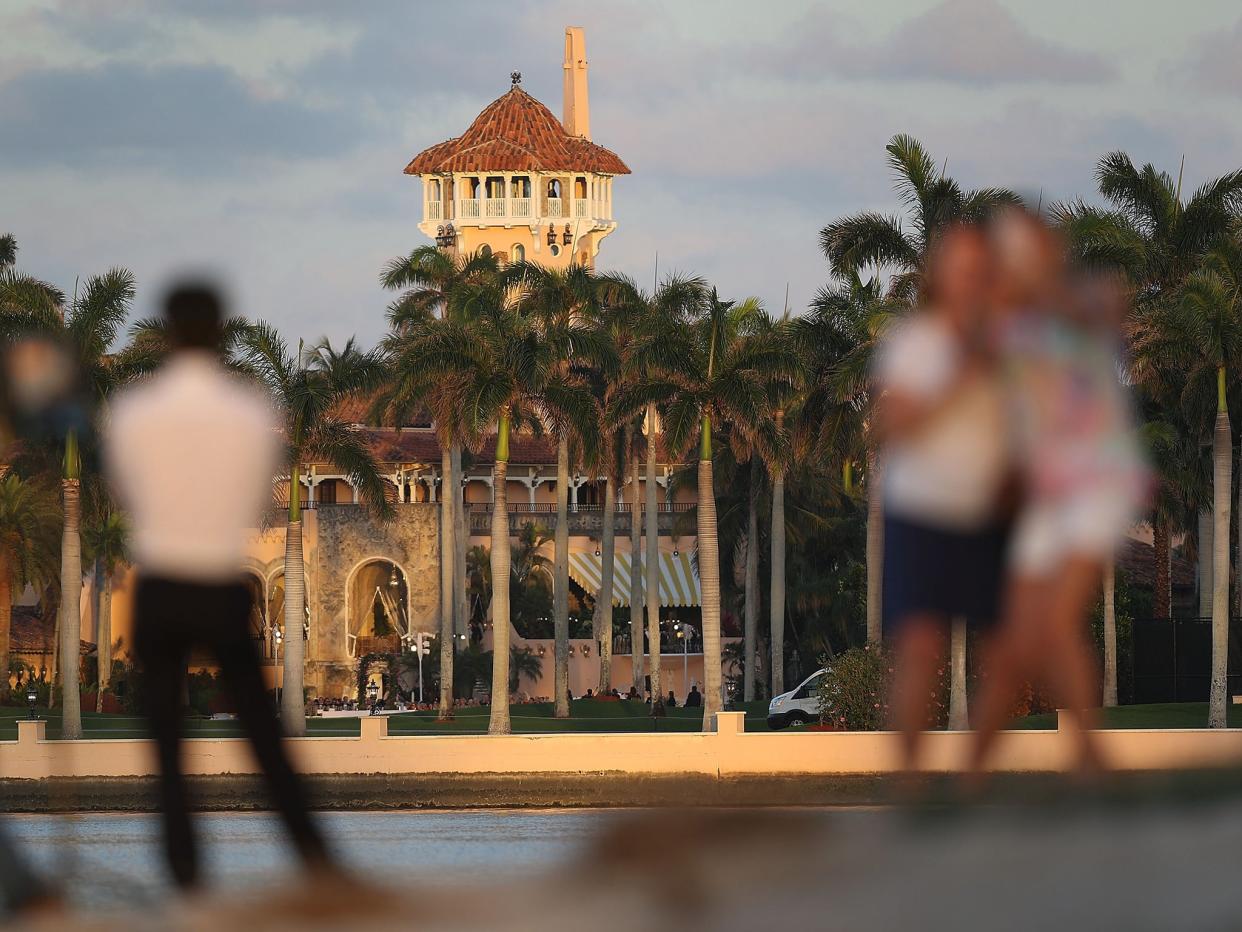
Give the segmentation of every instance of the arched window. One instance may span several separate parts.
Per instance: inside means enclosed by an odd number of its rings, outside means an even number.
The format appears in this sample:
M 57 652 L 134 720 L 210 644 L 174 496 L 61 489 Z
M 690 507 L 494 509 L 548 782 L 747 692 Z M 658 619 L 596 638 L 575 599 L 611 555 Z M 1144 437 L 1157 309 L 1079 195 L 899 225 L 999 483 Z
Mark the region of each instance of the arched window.
M 490 257 L 492 254 L 492 250 L 490 246 L 485 244 L 480 247 L 479 253 L 484 257 Z
M 525 250 L 523 245 L 514 243 L 511 248 L 510 253 L 513 262 L 521 262 L 525 260 Z

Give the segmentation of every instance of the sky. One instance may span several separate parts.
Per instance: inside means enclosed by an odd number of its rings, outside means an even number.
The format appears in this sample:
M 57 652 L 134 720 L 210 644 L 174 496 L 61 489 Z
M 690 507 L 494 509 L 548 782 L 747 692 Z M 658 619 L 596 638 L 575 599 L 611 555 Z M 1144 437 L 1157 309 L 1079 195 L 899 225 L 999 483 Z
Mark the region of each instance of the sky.
M 703 275 L 726 297 L 759 296 L 771 310 L 802 310 L 831 274 L 818 248 L 818 231 L 835 217 L 861 210 L 899 211 L 883 147 L 896 132 L 915 135 L 963 186 L 1006 185 L 1045 202 L 1092 194 L 1094 161 L 1115 148 L 1175 173 L 1184 155 L 1186 187 L 1242 166 L 1242 11 L 1234 0 L 1151 4 L 1120 0 L 825 0 L 680 0 L 573 3 L 556 0 L 463 0 L 450 4 L 384 0 L 95 0 L 91 3 L 5 0 L 0 5 L 0 230 L 18 236 L 20 268 L 71 291 L 75 279 L 121 264 L 138 275 L 137 317 L 153 313 L 167 284 L 181 273 L 211 274 L 225 283 L 236 312 L 273 322 L 292 341 L 357 337 L 368 346 L 382 334 L 387 301 L 377 277 L 385 262 L 422 244 L 420 182 L 401 171 L 415 152 L 462 132 L 520 69 L 526 88 L 560 116 L 564 26 L 586 27 L 593 139 L 619 153 L 634 172 L 613 184 L 617 230 L 604 242 L 597 266 L 650 282 L 655 268 Z

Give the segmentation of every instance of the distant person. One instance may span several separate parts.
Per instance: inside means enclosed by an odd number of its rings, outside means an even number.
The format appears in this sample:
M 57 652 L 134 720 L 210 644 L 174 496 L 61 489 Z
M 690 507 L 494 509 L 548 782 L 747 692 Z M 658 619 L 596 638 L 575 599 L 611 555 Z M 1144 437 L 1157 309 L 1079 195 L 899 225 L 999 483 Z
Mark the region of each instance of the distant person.
M 330 866 L 324 839 L 311 819 L 303 788 L 281 745 L 279 726 L 267 696 L 248 626 L 252 597 L 240 574 L 247 529 L 255 527 L 272 497 L 272 477 L 282 464 L 279 422 L 263 394 L 229 374 L 219 361 L 222 315 L 220 299 L 209 287 L 188 284 L 174 289 L 165 302 L 164 319 L 171 352 L 156 374 L 116 398 L 105 445 L 105 461 L 118 498 L 131 516 L 133 552 L 138 571 L 134 610 L 135 650 L 144 668 L 148 720 L 157 747 L 168 862 L 176 882 L 184 891 L 196 888 L 201 878 L 180 759 L 187 663 L 192 652 L 203 648 L 213 655 L 276 807 L 306 868 L 320 870 Z M 202 476 L 207 476 L 228 494 L 203 496 Z
M 702 702 L 702 696 L 698 689 L 697 685 L 692 685 L 685 701 L 685 708 L 697 708 L 701 706 Z
M 588 699 L 593 699 L 594 695 L 592 689 L 588 688 L 583 698 Z
M 636 700 L 640 698 L 638 691 L 636 687 L 632 685 L 627 693 L 626 698 L 630 700 Z
M 1006 538 L 999 509 L 1008 469 L 1004 408 L 996 362 L 990 350 L 988 317 L 992 263 L 987 240 L 977 228 L 961 226 L 944 231 L 932 245 L 927 264 L 922 306 L 891 328 L 878 351 L 875 381 L 878 396 L 873 423 L 882 447 L 884 527 L 883 625 L 895 648 L 895 674 L 891 706 L 894 725 L 901 734 L 905 767 L 915 770 L 922 732 L 931 725 L 929 710 L 945 661 L 952 620 L 965 617 L 972 625 L 990 628 L 997 619 Z
M 673 708 L 677 707 L 677 703 L 674 692 L 670 689 L 667 697 L 665 703 L 668 708 Z

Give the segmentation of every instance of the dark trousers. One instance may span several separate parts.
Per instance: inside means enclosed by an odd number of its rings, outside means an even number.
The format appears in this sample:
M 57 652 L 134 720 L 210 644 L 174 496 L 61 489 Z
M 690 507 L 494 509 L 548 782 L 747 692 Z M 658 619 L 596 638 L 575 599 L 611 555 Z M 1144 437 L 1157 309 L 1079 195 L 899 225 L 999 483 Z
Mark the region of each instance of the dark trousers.
M 242 584 L 211 585 L 147 576 L 139 580 L 135 601 L 135 650 L 145 672 L 147 716 L 157 746 L 160 769 L 160 797 L 164 815 L 167 855 L 176 883 L 185 888 L 197 884 L 198 860 L 189 816 L 186 785 L 181 768 L 183 701 L 189 657 L 193 649 L 206 649 L 217 662 L 223 684 L 235 707 L 241 724 L 266 781 L 273 802 L 283 820 L 303 861 L 312 865 L 327 861 L 325 842 L 310 817 L 303 787 L 282 747 L 280 729 L 263 683 L 257 653 L 247 626 L 252 603 L 249 589 Z

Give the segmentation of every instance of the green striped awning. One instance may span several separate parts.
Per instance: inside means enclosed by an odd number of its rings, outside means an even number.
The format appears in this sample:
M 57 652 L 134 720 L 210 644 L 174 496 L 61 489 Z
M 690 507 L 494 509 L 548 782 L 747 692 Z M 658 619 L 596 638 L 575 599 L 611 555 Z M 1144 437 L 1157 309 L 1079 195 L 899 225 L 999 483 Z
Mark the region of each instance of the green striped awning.
M 663 606 L 697 606 L 701 604 L 701 589 L 696 567 L 690 552 L 682 551 L 676 555 L 662 552 L 660 556 L 660 601 Z M 597 597 L 601 586 L 602 559 L 590 552 L 571 552 L 569 558 L 569 574 L 582 588 Z M 613 605 L 629 606 L 631 578 L 631 554 L 617 553 L 614 560 Z M 645 572 L 645 558 L 639 561 L 640 572 Z

